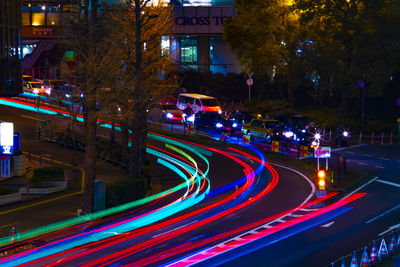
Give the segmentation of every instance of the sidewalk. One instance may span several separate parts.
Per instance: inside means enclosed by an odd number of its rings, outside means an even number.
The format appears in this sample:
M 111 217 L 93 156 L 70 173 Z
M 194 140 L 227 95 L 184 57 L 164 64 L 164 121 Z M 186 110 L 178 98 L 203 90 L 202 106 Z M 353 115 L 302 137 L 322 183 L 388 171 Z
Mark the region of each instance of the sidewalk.
M 77 194 L 64 198 L 21 209 L 19 208 L 53 198 L 80 191 L 69 189 L 64 191 L 46 196 L 28 196 L 23 195 L 22 201 L 11 204 L 0 206 L 0 237 L 9 234 L 9 225 L 16 225 L 20 232 L 32 229 L 77 216 L 77 209 L 81 208 L 82 202 L 82 194 Z M 78 167 L 83 167 L 84 157 L 84 153 L 67 149 L 54 144 L 46 143 L 34 140 L 22 140 L 22 147 L 24 151 L 29 153 L 46 155 L 46 157 L 52 157 L 56 160 L 71 164 Z M 121 168 L 105 161 L 101 160 L 97 160 L 97 179 L 102 180 L 108 183 L 126 178 L 126 172 Z M 5 185 L 15 191 L 20 187 L 25 186 L 27 182 L 27 176 L 21 176 L 0 180 L 0 185 Z M 29 166 L 33 169 L 50 165 L 43 160 L 42 164 L 32 159 L 32 161 L 27 161 Z

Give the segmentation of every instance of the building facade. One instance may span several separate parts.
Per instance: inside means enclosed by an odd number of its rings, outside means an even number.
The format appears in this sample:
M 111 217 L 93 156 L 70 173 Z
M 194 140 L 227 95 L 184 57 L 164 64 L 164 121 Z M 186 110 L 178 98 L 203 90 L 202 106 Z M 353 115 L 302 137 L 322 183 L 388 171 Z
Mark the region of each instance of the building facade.
M 6 97 L 15 96 L 22 92 L 22 82 L 21 61 L 22 57 L 21 42 L 22 37 L 21 34 L 21 2 L 18 0 L 1 0 L 0 3 L 0 96 Z
M 226 74 L 230 72 L 240 72 L 241 68 L 234 55 L 222 38 L 224 19 L 235 15 L 234 0 L 175 0 L 170 2 L 174 4 L 174 22 L 175 26 L 172 31 L 161 39 L 162 51 L 168 51 L 178 68 L 212 72 Z M 60 36 L 60 25 L 62 25 L 62 14 L 68 12 L 79 12 L 83 1 L 71 0 L 23 0 L 22 15 L 23 37 L 23 53 L 24 59 L 23 72 L 38 78 L 58 78 L 57 62 L 60 58 L 56 56 L 58 49 L 54 40 Z

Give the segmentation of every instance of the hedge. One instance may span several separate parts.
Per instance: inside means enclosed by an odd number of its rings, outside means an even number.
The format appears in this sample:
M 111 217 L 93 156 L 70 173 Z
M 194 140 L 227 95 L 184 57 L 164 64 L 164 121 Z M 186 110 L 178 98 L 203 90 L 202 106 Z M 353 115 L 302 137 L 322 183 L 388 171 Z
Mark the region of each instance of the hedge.
M 11 194 L 12 192 L 12 190 L 3 186 L 0 185 L 0 195 Z
M 64 169 L 61 167 L 44 167 L 42 168 L 34 169 L 33 172 L 33 177 L 31 178 L 31 182 L 36 182 L 59 181 L 63 181 L 65 180 L 64 173 Z

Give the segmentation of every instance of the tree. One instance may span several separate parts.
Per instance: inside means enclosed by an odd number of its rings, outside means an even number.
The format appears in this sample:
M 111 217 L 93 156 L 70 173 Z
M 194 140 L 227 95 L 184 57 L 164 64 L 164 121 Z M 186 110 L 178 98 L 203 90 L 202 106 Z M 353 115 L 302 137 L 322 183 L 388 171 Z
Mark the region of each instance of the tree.
M 328 0 L 296 0 L 296 7 L 299 11 L 301 27 L 304 31 L 306 37 L 314 42 L 314 47 L 317 52 L 313 67 L 321 77 L 322 84 L 328 84 L 333 91 L 337 90 L 340 94 L 340 110 L 344 111 L 348 110 L 351 98 L 360 100 L 360 93 L 356 82 L 363 82 L 368 85 L 370 92 L 380 92 L 383 84 L 393 71 L 394 64 L 384 55 L 397 57 L 393 44 L 398 44 L 399 35 L 387 35 L 382 39 L 382 30 L 386 28 L 392 28 L 392 24 L 398 16 L 391 10 L 399 10 L 399 2 L 392 0 L 342 0 L 338 1 Z M 362 100 L 366 95 L 361 95 Z
M 238 15 L 228 20 L 224 25 L 224 38 L 232 50 L 247 73 L 254 73 L 256 77 L 268 75 L 272 80 L 274 76 L 280 74 L 286 75 L 288 84 L 288 99 L 292 104 L 295 102 L 294 93 L 304 79 L 304 68 L 301 67 L 301 61 L 297 55 L 298 45 L 299 29 L 297 21 L 297 16 L 291 4 L 285 1 L 277 0 L 270 1 L 253 0 L 249 1 L 236 1 L 235 5 Z
M 166 78 L 172 63 L 167 53 L 162 53 L 160 44 L 162 36 L 166 35 L 168 31 L 172 26 L 172 7 L 167 5 L 164 1 L 158 1 L 156 2 L 148 0 L 131 0 L 126 4 L 114 5 L 113 10 L 114 27 L 113 38 L 119 45 L 116 54 L 122 65 L 117 78 L 117 85 L 124 96 L 121 99 L 121 116 L 126 116 L 130 118 L 128 127 L 132 130 L 132 146 L 130 150 L 128 174 L 130 178 L 137 178 L 141 176 L 141 167 L 144 161 L 146 140 L 147 136 L 147 111 L 152 103 L 152 100 L 159 100 L 162 96 L 167 94 L 171 95 L 175 90 L 174 84 L 172 79 L 168 80 Z
M 93 1 L 85 0 L 82 11 L 83 17 L 78 14 L 73 14 L 63 19 L 68 19 L 68 23 L 65 23 L 63 44 L 65 48 L 72 49 L 76 54 L 76 62 L 72 69 L 64 74 L 72 78 L 77 84 L 77 88 L 75 94 L 83 93 L 82 105 L 84 121 L 83 127 L 85 138 L 85 154 L 84 158 L 85 180 L 85 188 L 83 196 L 83 210 L 87 213 L 92 212 L 94 195 L 94 184 L 96 177 L 96 141 L 98 112 L 97 97 L 100 88 L 104 88 L 111 87 L 118 64 L 115 57 L 115 43 L 110 37 L 110 29 L 107 25 L 108 17 L 106 12 L 102 12 L 102 16 L 98 16 L 97 11 L 99 7 L 97 1 Z

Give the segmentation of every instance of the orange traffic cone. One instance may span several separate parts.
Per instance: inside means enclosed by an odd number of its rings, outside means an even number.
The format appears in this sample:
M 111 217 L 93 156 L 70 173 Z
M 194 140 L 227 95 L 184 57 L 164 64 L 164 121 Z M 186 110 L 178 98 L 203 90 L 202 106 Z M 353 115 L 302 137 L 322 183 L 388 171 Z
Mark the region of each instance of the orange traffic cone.
M 396 249 L 396 243 L 395 238 L 393 230 L 392 233 L 391 240 L 389 246 L 389 251 L 390 253 L 394 253 Z
M 363 252 L 360 264 L 360 267 L 367 267 L 371 266 L 370 263 L 370 262 L 367 251 L 367 246 L 365 246 Z
M 384 238 L 382 238 L 382 239 L 378 253 L 380 257 L 385 256 L 389 256 L 389 255 L 386 243 Z
M 351 261 L 350 267 L 358 267 L 358 265 L 356 257 L 356 251 L 353 251 L 353 255 Z
M 11 228 L 10 233 L 10 240 L 11 242 L 15 241 L 15 240 L 17 237 L 17 230 L 14 224 Z
M 342 255 L 341 267 L 346 267 L 345 261 L 345 257 L 343 256 Z
M 373 240 L 371 251 L 370 257 L 371 259 L 371 263 L 378 263 L 380 260 L 379 254 L 377 252 L 376 242 L 377 241 Z

